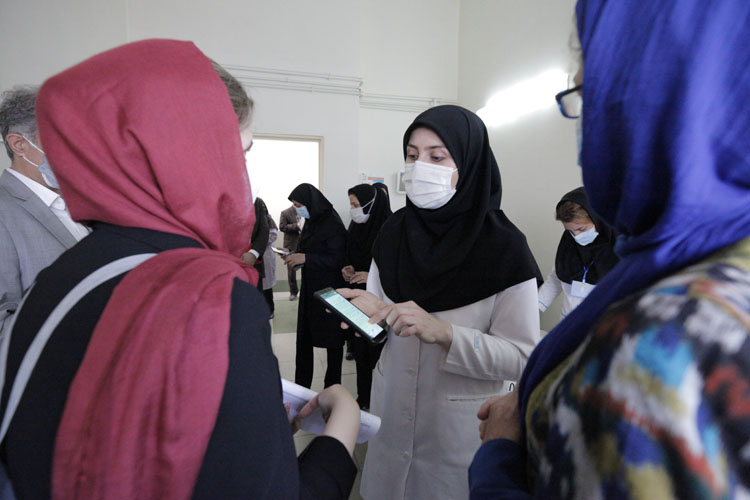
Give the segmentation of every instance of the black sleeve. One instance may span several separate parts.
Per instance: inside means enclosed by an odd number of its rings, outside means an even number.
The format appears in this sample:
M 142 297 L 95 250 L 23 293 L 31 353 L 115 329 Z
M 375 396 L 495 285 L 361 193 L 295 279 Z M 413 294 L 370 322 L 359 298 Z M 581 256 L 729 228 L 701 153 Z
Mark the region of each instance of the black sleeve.
M 277 360 L 272 352 L 267 307 L 261 294 L 249 284 L 236 280 L 232 294 L 231 322 L 229 340 L 229 367 L 224 391 L 217 418 L 193 493 L 193 499 L 294 499 L 298 498 L 347 499 L 356 474 L 356 469 L 344 446 L 333 438 L 320 437 L 314 440 L 297 461 L 290 428 L 282 402 L 280 377 Z
M 256 218 L 251 237 L 252 249 L 259 253 L 259 258 L 262 257 L 266 249 L 268 242 L 270 227 L 268 222 L 267 211 L 264 206 L 256 201 L 255 206 L 255 214 Z
M 356 467 L 344 445 L 336 439 L 328 436 L 319 436 L 313 440 L 299 456 L 300 490 L 300 498 L 307 499 L 348 499 L 357 471 Z

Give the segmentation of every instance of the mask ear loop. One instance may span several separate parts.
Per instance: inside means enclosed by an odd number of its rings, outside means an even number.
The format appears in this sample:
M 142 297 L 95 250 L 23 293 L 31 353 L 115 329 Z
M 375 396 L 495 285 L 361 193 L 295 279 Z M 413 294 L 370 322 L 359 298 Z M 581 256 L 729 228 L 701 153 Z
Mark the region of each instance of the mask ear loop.
M 32 147 L 44 155 L 46 155 L 47 154 L 32 141 L 25 136 L 24 134 L 20 134 Z
M 46 155 L 46 153 L 37 146 L 36 146 L 34 142 L 33 142 L 24 135 L 26 134 L 18 134 L 25 140 L 35 149 L 44 155 Z M 41 164 L 38 165 L 32 161 L 27 158 L 25 154 L 20 154 L 21 157 L 26 161 L 32 165 L 39 169 Z
M 367 203 L 363 206 L 362 205 L 363 211 L 364 214 L 364 208 L 368 206 L 370 206 L 370 208 L 366 214 L 367 215 L 369 215 L 370 211 L 371 211 L 373 206 L 374 206 L 374 202 L 377 197 L 377 190 L 378 189 L 372 188 L 375 189 L 375 194 L 373 198 Z

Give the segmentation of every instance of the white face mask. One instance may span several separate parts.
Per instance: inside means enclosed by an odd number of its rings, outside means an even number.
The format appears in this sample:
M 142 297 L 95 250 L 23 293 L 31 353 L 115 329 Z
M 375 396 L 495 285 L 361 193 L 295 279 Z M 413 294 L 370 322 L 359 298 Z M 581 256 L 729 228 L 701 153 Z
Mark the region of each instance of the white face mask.
M 589 229 L 583 232 L 573 236 L 576 242 L 577 243 L 582 246 L 586 246 L 595 240 L 599 234 L 596 230 L 595 225 Z
M 450 201 L 456 192 L 455 188 L 451 187 L 451 180 L 454 172 L 454 168 L 417 161 L 405 165 L 405 173 L 403 177 L 407 195 L 413 204 L 419 208 L 430 209 L 440 208 Z
M 366 223 L 370 216 L 370 213 L 365 214 L 364 211 L 365 208 L 372 205 L 377 197 L 377 192 L 374 198 L 363 206 L 355 208 L 351 208 L 350 212 L 353 222 L 358 224 L 362 224 Z
M 359 207 L 350 209 L 351 218 L 354 222 L 358 224 L 362 224 L 366 223 L 369 218 L 370 214 L 364 214 L 362 207 Z

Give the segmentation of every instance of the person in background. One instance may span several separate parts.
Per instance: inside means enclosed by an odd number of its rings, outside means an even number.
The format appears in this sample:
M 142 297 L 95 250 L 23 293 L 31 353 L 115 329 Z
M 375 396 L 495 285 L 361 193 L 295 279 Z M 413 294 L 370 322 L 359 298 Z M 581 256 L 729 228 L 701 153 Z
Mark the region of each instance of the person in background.
M 0 131 L 7 155 L 11 160 L 11 165 L 0 174 L 0 337 L 13 312 L 17 309 L 24 293 L 32 284 L 39 271 L 51 264 L 60 254 L 88 234 L 87 227 L 73 221 L 59 192 L 57 183 L 39 139 L 35 114 L 37 87 L 20 86 L 3 93 L 0 105 Z
M 280 215 L 280 229 L 284 234 L 283 243 L 283 247 L 292 252 L 296 251 L 298 240 L 304 223 L 303 218 L 298 215 L 295 209 L 294 204 L 292 206 L 282 211 Z M 296 276 L 296 269 L 292 266 L 287 266 L 288 276 L 288 283 L 290 292 L 289 301 L 297 300 L 298 292 L 298 286 Z
M 352 220 L 348 229 L 346 260 L 347 264 L 342 270 L 343 279 L 353 288 L 365 289 L 369 270 L 372 259 L 372 248 L 380 229 L 391 214 L 387 198 L 371 184 L 360 184 L 348 190 Z M 372 379 L 372 372 L 379 358 L 383 344 L 373 346 L 363 338 L 351 335 L 351 348 L 356 363 L 357 377 L 357 401 L 361 408 L 369 410 Z
M 583 187 L 579 187 L 564 195 L 556 207 L 556 219 L 562 222 L 565 229 L 558 245 L 554 268 L 539 291 L 539 310 L 544 312 L 561 292 L 565 299 L 561 309 L 561 320 L 581 303 L 599 281 L 620 261 L 614 251 L 616 233 L 612 228 L 593 213 L 590 207 Z
M 344 288 L 340 292 L 377 322 L 385 319 L 391 330 L 373 375 L 371 411 L 383 420 L 378 434 L 369 442 L 360 491 L 364 499 L 468 499 L 467 472 L 472 456 L 481 443 L 476 433 L 476 413 L 488 396 L 508 391 L 509 382 L 517 380 L 540 334 L 537 289 L 541 276 L 523 235 L 499 208 L 502 194 L 499 168 L 490 147 L 486 127 L 476 114 L 455 105 L 432 107 L 418 116 L 405 132 L 403 141 L 407 206 L 393 214 L 382 227 L 373 248 L 373 261 L 368 274 L 367 291 Z
M 311 184 L 303 183 L 296 187 L 289 196 L 298 214 L 305 219 L 304 227 L 297 245 L 297 252 L 286 257 L 285 262 L 288 266 L 302 266 L 300 297 L 297 325 L 295 383 L 310 388 L 312 383 L 314 360 L 313 346 L 327 349 L 327 367 L 324 380 L 324 387 L 340 383 L 343 357 L 344 336 L 335 315 L 327 313 L 322 303 L 313 297 L 314 292 L 327 287 L 338 287 L 344 284 L 341 274 L 346 252 L 346 230 L 337 212 L 323 194 Z
M 375 189 L 384 196 L 385 210 L 385 218 L 389 217 L 392 213 L 388 188 L 384 182 L 377 182 L 372 184 Z M 346 359 L 349 360 L 355 359 L 354 349 L 350 346 L 355 336 L 353 335 L 347 338 L 347 348 Z M 376 358 L 370 357 L 375 364 L 379 355 L 379 350 Z M 369 262 L 367 265 L 367 270 L 369 267 Z M 367 400 L 369 401 L 369 391 Z M 346 277 L 345 275 L 345 281 L 348 281 Z
M 241 255 L 241 259 L 246 263 L 253 266 L 259 274 L 258 286 L 258 290 L 264 294 L 263 281 L 265 274 L 265 268 L 263 260 L 261 257 L 269 246 L 270 225 L 268 219 L 268 211 L 264 202 L 260 197 L 256 197 L 254 203 L 255 215 L 256 217 L 251 236 L 248 250 Z M 269 317 L 273 318 L 273 302 L 271 301 L 269 308 Z
M 348 498 L 357 470 L 351 456 L 358 430 L 359 406 L 342 386 L 321 392 L 302 411 L 303 417 L 318 407 L 329 416 L 325 430 L 297 459 L 282 396 L 278 363 L 272 351 L 265 303 L 255 286 L 257 272 L 238 258 L 250 239 L 254 214 L 244 155 L 252 142 L 250 127 L 253 104 L 238 81 L 189 42 L 144 39 L 101 53 L 49 79 L 39 91 L 37 110 L 41 138 L 73 219 L 89 223 L 94 231 L 41 272 L 19 311 L 0 360 L 4 370 L 0 417 L 7 432 L 0 446 L 0 456 L 19 499 L 83 499 Z M 81 297 L 72 298 L 80 288 L 103 272 L 103 283 Z M 61 318 L 51 312 L 69 309 Z
M 750 228 L 750 42 L 750 4 L 745 0 L 661 0 L 645 3 L 578 0 L 576 14 L 583 56 L 582 69 L 570 94 L 583 91 L 581 171 L 592 209 L 617 230 L 620 261 L 575 310 L 545 336 L 530 358 L 516 395 L 487 402 L 479 413 L 483 443 L 470 469 L 473 498 L 750 499 Z
M 275 308 L 274 303 L 273 288 L 276 283 L 276 258 L 272 248 L 278 237 L 278 227 L 268 212 L 267 217 L 269 228 L 269 233 L 268 242 L 263 257 L 264 272 L 262 280 L 263 286 L 263 293 L 271 313 L 271 318 L 274 317 Z

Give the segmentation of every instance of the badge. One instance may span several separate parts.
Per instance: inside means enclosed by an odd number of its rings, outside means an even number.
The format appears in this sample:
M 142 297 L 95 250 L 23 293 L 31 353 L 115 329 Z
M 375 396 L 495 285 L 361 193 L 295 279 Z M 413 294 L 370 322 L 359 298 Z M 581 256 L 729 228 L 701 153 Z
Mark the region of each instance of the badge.
M 593 289 L 595 285 L 594 285 L 579 281 L 571 281 L 571 296 L 579 298 L 585 298 Z

